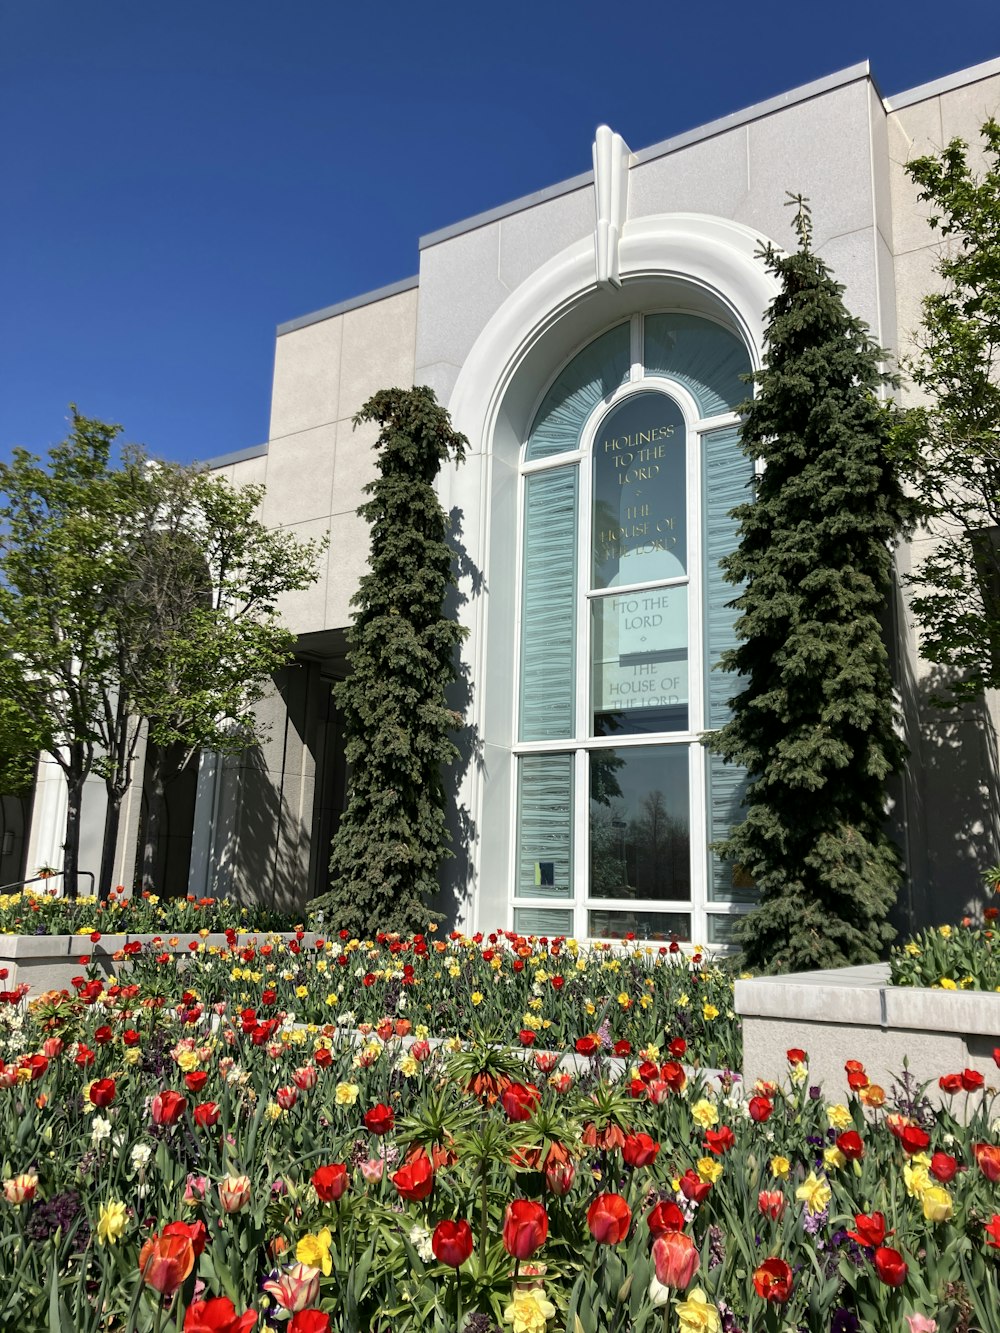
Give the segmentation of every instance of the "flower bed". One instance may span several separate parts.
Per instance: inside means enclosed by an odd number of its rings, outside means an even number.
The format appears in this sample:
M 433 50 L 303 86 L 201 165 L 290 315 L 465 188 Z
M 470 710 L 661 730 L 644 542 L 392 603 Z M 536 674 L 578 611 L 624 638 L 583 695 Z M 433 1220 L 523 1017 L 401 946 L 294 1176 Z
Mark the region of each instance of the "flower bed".
M 128 895 L 120 886 L 112 889 L 108 900 L 102 904 L 95 896 L 84 896 L 74 899 L 60 896 L 56 890 L 36 891 L 29 888 L 14 894 L 0 894 L 0 935 L 31 936 L 88 935 L 95 930 L 107 935 L 172 934 L 182 931 L 220 933 L 230 929 L 257 931 L 266 930 L 295 930 L 298 924 L 292 916 L 260 905 L 246 906 L 228 898 L 194 897 L 163 899 L 149 892 Z
M 73 994 L 0 1007 L 0 1157 L 2 1161 L 0 1326 L 31 1333 L 149 1330 L 426 1331 L 635 1333 L 663 1329 L 710 1333 L 797 1328 L 845 1333 L 920 1330 L 1000 1330 L 1000 1134 L 992 1090 L 970 1090 L 967 1117 L 911 1094 L 893 1102 L 854 1064 L 817 1097 L 803 1050 L 787 1051 L 781 1082 L 734 1095 L 733 1079 L 686 1075 L 678 1060 L 704 980 L 697 968 L 647 957 L 635 981 L 656 999 L 650 1007 L 617 1003 L 631 977 L 621 953 L 585 955 L 516 941 L 446 941 L 440 954 L 428 940 L 311 947 L 304 939 L 195 952 L 181 965 L 140 949 L 128 985 L 81 977 Z M 660 1049 L 632 1047 L 627 1077 L 613 1085 L 602 1074 L 621 1020 L 657 1022 Z M 375 1023 L 322 998 L 325 1025 L 299 1026 L 285 1010 L 289 994 L 301 1018 L 332 975 L 354 1005 L 370 999 Z M 540 1021 L 531 1045 L 458 1040 L 480 1023 L 518 1025 L 526 1012 Z M 475 986 L 488 976 L 496 999 L 443 1014 L 432 981 Z M 573 1071 L 555 1049 L 541 1049 L 557 1035 L 579 1050 Z M 429 1017 L 446 1042 L 431 1046 Z M 592 989 L 574 996 L 577 976 Z
M 998 908 L 985 909 L 985 926 L 979 927 L 966 918 L 958 927 L 947 925 L 925 930 L 893 949 L 890 958 L 891 985 L 950 990 L 1000 991 L 1000 939 L 993 925 L 998 916 Z

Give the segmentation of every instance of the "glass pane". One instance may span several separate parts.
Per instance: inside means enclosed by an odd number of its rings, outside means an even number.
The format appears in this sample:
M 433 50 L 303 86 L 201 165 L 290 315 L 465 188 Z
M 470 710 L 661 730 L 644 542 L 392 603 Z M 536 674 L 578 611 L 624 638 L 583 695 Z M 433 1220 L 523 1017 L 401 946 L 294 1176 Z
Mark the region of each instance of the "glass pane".
M 735 549 L 739 542 L 738 525 L 729 515 L 736 506 L 752 499 L 749 486 L 753 476 L 753 464 L 740 450 L 738 426 L 734 425 L 705 435 L 703 458 L 703 519 L 705 538 L 706 712 L 708 728 L 723 726 L 731 715 L 730 700 L 743 686 L 739 675 L 719 670 L 718 664 L 723 653 L 738 646 L 734 628 L 737 613 L 730 606 L 742 590 L 725 580 L 719 562 Z
M 716 416 L 731 410 L 752 395 L 751 387 L 740 378 L 751 371 L 751 361 L 745 345 L 737 335 L 716 322 L 699 316 L 675 312 L 648 316 L 644 319 L 645 343 L 644 353 L 646 374 L 662 374 L 678 380 L 691 392 L 703 417 Z
M 572 912 L 567 910 L 536 908 L 516 908 L 514 912 L 514 930 L 520 934 L 529 935 L 545 935 L 551 937 L 560 935 L 569 936 L 572 932 Z
M 645 392 L 632 395 L 609 413 L 596 432 L 593 448 L 594 486 L 592 532 L 592 585 L 598 589 L 682 577 L 686 572 L 686 494 L 685 423 L 678 404 L 662 393 Z
M 592 694 L 594 735 L 646 734 L 688 730 L 688 587 L 683 585 L 669 588 L 592 599 Z
M 736 945 L 734 933 L 738 922 L 742 919 L 740 915 L 709 914 L 707 918 L 708 943 L 718 945 Z
M 665 941 L 675 938 L 682 942 L 690 942 L 690 917 L 681 913 L 648 911 L 638 906 L 634 911 L 617 911 L 593 910 L 588 913 L 588 932 L 590 937 L 600 939 L 621 939 L 630 934 L 637 940 L 652 940 Z
M 579 447 L 581 430 L 597 405 L 630 378 L 630 324 L 624 323 L 608 331 L 578 353 L 561 372 L 546 394 L 532 424 L 525 455 L 527 462 L 547 458 Z
M 710 845 L 728 838 L 733 827 L 742 822 L 745 816 L 743 805 L 748 779 L 747 771 L 741 766 L 724 763 L 720 755 L 710 752 L 708 767 L 709 798 L 708 803 L 708 840 Z M 752 882 L 744 871 L 731 860 L 722 860 L 712 851 L 710 857 L 709 900 L 714 902 L 753 903 L 757 902 L 757 894 Z
M 518 822 L 518 876 L 515 895 L 520 898 L 571 898 L 572 860 L 573 759 L 570 754 L 522 756 L 519 761 Z
M 594 750 L 590 755 L 590 897 L 595 898 L 644 899 L 660 901 L 690 899 L 690 830 L 687 746 L 642 747 Z
M 525 480 L 524 560 L 521 645 L 520 737 L 525 740 L 562 739 L 574 736 L 576 609 L 576 577 L 577 467 L 565 467 L 529 476 Z

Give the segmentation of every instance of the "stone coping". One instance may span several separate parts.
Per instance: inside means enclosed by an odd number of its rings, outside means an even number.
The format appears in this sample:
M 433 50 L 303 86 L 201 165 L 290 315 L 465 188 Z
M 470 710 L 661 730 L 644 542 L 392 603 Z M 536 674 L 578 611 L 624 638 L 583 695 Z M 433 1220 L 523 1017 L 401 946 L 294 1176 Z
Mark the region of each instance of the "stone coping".
M 742 1018 L 787 1020 L 914 1031 L 966 1033 L 1000 1038 L 1000 993 L 985 991 L 958 991 L 889 985 L 889 964 L 877 964 L 736 981 L 733 1009 Z

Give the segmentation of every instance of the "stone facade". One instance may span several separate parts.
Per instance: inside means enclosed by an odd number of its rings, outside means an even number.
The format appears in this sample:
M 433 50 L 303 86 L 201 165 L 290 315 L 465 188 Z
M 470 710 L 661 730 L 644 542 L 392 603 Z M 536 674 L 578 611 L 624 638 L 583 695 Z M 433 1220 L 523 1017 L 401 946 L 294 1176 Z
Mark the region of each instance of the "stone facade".
M 367 530 L 355 512 L 374 470 L 372 427 L 353 428 L 352 417 L 373 392 L 389 385 L 429 384 L 470 441 L 468 461 L 440 478 L 440 498 L 452 514 L 463 576 L 459 614 L 467 627 L 463 687 L 454 700 L 468 719 L 456 789 L 456 858 L 448 865 L 441 903 L 452 919 L 471 930 L 513 924 L 517 875 L 517 696 L 524 446 L 546 390 L 577 353 L 617 322 L 631 322 L 633 346 L 653 311 L 682 311 L 727 328 L 741 339 L 752 367 L 760 363 L 764 314 L 774 288 L 756 253 L 761 241 L 790 244 L 788 190 L 808 197 L 816 250 L 845 286 L 847 303 L 891 352 L 905 354 L 920 316 L 920 299 L 933 283 L 936 243 L 903 168 L 911 157 L 939 149 L 955 134 L 975 142 L 980 124 L 1000 107 L 1000 62 L 992 62 L 889 100 L 882 98 L 866 63 L 638 152 L 603 130 L 594 149 L 595 171 L 421 239 L 418 276 L 278 327 L 269 443 L 212 462 L 232 483 L 265 482 L 264 520 L 306 537 L 330 536 L 319 580 L 282 607 L 299 643 L 296 661 L 281 673 L 265 711 L 272 728 L 262 749 L 234 761 L 203 755 L 187 817 L 191 843 L 190 891 L 301 898 L 324 887 L 329 840 L 343 802 L 346 776 L 328 684 L 342 674 L 350 603 L 366 564 Z M 954 918 L 976 902 L 981 867 L 998 858 L 997 701 L 944 718 L 926 703 L 931 684 L 902 595 L 887 620 L 912 759 L 892 814 L 910 872 L 901 922 Z M 27 865 L 57 857 L 58 801 L 40 785 Z M 701 870 L 692 877 L 695 935 L 723 926 Z M 131 878 L 139 809 L 133 808 L 122 832 L 122 878 Z M 692 797 L 692 857 L 705 856 L 704 798 Z M 586 860 L 578 854 L 572 897 L 579 929 L 587 899 Z M 898 555 L 902 574 L 931 537 L 924 533 Z M 692 792 L 703 779 L 692 747 Z

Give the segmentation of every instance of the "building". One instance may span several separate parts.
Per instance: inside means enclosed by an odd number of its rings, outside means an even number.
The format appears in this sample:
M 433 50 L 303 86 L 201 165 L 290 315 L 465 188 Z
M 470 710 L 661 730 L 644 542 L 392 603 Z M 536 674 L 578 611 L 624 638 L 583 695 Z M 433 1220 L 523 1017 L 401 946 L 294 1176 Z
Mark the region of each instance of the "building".
M 710 667 L 733 636 L 717 562 L 735 540 L 729 515 L 751 472 L 738 449 L 734 407 L 747 392 L 741 376 L 760 364 L 763 321 L 774 288 L 757 254 L 761 240 L 790 244 L 786 191 L 802 192 L 812 207 L 815 248 L 845 285 L 848 304 L 887 349 L 905 351 L 934 277 L 936 246 L 903 164 L 959 135 L 974 143 L 983 120 L 1000 110 L 1000 60 L 885 100 L 865 63 L 638 152 L 604 126 L 596 133 L 592 171 L 421 239 L 419 275 L 290 321 L 278 327 L 269 443 L 213 461 L 233 483 L 266 482 L 263 519 L 307 537 L 330 534 L 322 578 L 283 608 L 299 640 L 295 661 L 276 680 L 267 746 L 235 761 L 205 754 L 170 796 L 170 839 L 159 851 L 160 882 L 170 888 L 297 899 L 325 888 L 329 843 L 344 801 L 346 773 L 329 683 L 343 673 L 350 598 L 366 565 L 367 529 L 355 512 L 373 470 L 372 428 L 352 429 L 351 418 L 375 390 L 395 384 L 429 383 L 471 443 L 467 463 L 441 477 L 462 571 L 460 616 L 469 629 L 458 705 L 468 717 L 456 787 L 455 849 L 441 905 L 461 926 L 555 933 L 669 935 L 723 945 L 754 891 L 707 849 L 738 815 L 741 777 L 706 754 L 698 735 L 725 719 L 729 681 Z M 978 898 L 980 870 L 998 857 L 997 708 L 944 716 L 927 705 L 932 686 L 901 596 L 886 617 L 912 758 L 892 814 L 909 870 L 902 920 L 953 918 Z M 58 781 L 39 782 L 25 864 L 59 861 Z M 132 881 L 142 796 L 139 784 L 122 824 L 121 879 Z M 900 573 L 920 551 L 920 540 L 899 554 Z

